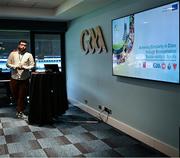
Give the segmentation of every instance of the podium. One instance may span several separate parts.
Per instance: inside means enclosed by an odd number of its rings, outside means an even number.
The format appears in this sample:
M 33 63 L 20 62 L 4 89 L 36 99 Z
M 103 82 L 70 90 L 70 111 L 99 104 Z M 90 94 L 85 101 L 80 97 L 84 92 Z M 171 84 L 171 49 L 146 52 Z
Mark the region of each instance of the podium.
M 46 124 L 50 124 L 53 122 L 53 118 L 58 115 L 64 114 L 68 107 L 67 95 L 65 83 L 63 76 L 61 72 L 56 73 L 52 73 L 38 72 L 39 73 L 34 72 L 31 76 L 29 98 L 29 115 L 28 119 L 30 124 L 37 124 L 41 125 Z

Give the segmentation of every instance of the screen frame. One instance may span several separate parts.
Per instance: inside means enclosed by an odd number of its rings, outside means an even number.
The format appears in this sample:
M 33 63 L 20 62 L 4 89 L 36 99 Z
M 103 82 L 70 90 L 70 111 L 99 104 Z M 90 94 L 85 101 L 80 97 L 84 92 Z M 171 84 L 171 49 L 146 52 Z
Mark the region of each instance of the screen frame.
M 138 80 L 142 80 L 149 81 L 158 82 L 172 84 L 180 85 L 180 50 L 179 53 L 179 59 L 178 59 L 179 64 L 178 68 L 179 66 L 179 81 L 178 83 L 174 82 L 159 80 L 153 79 L 143 78 L 131 76 L 126 76 L 115 74 L 114 75 L 113 66 L 113 21 L 127 17 L 140 13 L 155 9 L 160 7 L 164 7 L 163 6 L 175 3 L 179 3 L 179 0 L 175 0 L 177 1 L 165 3 L 157 6 L 152 7 L 145 9 L 135 12 L 118 17 L 111 20 L 111 52 L 112 50 L 111 56 L 112 75 L 113 76 L 125 78 L 129 78 Z M 179 33 L 180 31 L 180 26 L 179 28 Z M 179 39 L 179 35 L 178 33 L 178 37 Z M 180 45 L 180 40 L 179 43 Z

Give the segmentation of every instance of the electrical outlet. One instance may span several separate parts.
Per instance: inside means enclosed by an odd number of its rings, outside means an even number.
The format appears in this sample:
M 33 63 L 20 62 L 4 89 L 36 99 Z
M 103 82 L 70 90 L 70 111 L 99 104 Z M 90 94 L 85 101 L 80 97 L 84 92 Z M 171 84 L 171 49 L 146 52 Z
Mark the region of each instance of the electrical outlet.
M 98 105 L 98 107 L 100 110 L 104 110 L 105 107 L 101 105 Z
M 84 100 L 85 104 L 88 104 L 88 100 Z
M 101 104 L 100 106 L 99 104 L 98 107 L 101 111 L 102 107 Z
M 104 111 L 105 111 L 109 114 L 112 114 L 112 110 L 106 107 L 105 106 Z

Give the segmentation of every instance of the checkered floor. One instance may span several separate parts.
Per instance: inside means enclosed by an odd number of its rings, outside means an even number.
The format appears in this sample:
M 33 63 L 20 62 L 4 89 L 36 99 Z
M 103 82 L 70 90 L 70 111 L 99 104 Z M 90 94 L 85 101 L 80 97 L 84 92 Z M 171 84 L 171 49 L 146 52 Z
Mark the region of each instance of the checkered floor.
M 91 120 L 95 120 L 97 119 L 83 111 L 74 106 L 70 106 L 69 110 L 62 116 L 59 117 L 53 125 L 41 126 L 29 125 L 23 120 L 15 118 L 15 107 L 11 106 L 0 107 L 0 157 L 75 157 L 131 157 L 129 156 L 138 157 L 163 157 L 167 156 L 149 147 L 142 143 L 102 122 L 98 123 L 88 123 L 84 121 Z

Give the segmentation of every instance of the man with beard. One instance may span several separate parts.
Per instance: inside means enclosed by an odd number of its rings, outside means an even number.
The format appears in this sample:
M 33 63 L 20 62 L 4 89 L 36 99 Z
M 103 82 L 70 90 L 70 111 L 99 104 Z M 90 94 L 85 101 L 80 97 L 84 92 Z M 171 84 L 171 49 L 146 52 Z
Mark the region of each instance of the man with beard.
M 12 51 L 9 56 L 7 62 L 7 67 L 11 69 L 11 77 L 10 86 L 12 94 L 16 102 L 17 106 L 16 110 L 17 110 L 16 116 L 18 117 L 16 118 L 27 119 L 27 117 L 24 113 L 24 112 L 25 107 L 24 107 L 26 96 L 27 98 L 27 94 L 29 83 L 30 73 L 31 69 L 35 66 L 34 61 L 32 54 L 26 51 L 27 45 L 27 41 L 23 40 L 20 40 L 18 44 L 18 45 L 17 49 Z

